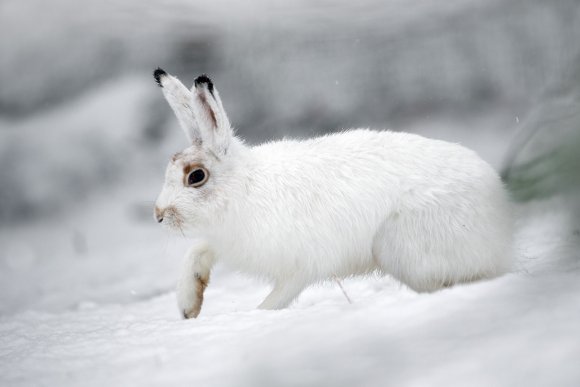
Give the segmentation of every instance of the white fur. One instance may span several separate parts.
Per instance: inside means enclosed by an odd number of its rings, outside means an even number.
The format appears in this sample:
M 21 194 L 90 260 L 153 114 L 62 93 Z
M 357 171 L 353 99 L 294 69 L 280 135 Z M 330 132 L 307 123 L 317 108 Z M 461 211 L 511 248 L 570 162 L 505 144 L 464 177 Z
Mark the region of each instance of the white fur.
M 272 281 L 273 291 L 260 306 L 269 309 L 285 308 L 308 285 L 337 276 L 342 277 L 378 271 L 391 275 L 416 291 L 433 291 L 453 284 L 498 276 L 510 269 L 512 258 L 512 221 L 510 205 L 504 188 L 496 172 L 472 151 L 459 145 L 425 138 L 414 134 L 357 129 L 306 140 L 283 140 L 250 147 L 234 137 L 220 100 L 211 107 L 227 123 L 227 127 L 200 125 L 203 141 L 186 149 L 168 165 L 165 184 L 156 205 L 161 211 L 172 206 L 175 211 L 163 223 L 195 239 L 200 253 L 189 254 L 178 290 L 179 304 L 184 312 L 191 308 L 191 286 L 186 279 L 208 274 L 214 261 L 222 261 L 236 269 Z M 183 186 L 183 166 L 193 162 L 203 164 L 211 174 L 207 183 L 198 189 Z M 193 107 L 189 115 L 209 107 Z M 172 82 L 175 78 L 165 77 L 163 83 Z M 222 138 L 217 146 L 211 138 Z M 188 116 L 183 110 L 178 116 Z

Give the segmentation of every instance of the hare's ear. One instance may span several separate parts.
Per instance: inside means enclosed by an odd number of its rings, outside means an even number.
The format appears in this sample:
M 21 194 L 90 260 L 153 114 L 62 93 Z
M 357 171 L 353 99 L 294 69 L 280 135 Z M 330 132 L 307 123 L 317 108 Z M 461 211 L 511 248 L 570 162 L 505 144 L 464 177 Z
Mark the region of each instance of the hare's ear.
M 233 131 L 226 113 L 224 109 L 218 92 L 211 80 L 205 75 L 201 75 L 195 79 L 192 90 L 193 98 L 193 108 L 197 122 L 204 140 L 204 145 L 209 145 L 216 154 L 226 154 L 233 135 Z
M 201 144 L 202 140 L 201 134 L 196 122 L 192 105 L 192 94 L 178 79 L 173 76 L 168 74 L 163 70 L 159 68 L 153 72 L 155 80 L 162 89 L 164 96 L 177 117 L 179 122 L 187 137 L 190 143 L 197 144 Z

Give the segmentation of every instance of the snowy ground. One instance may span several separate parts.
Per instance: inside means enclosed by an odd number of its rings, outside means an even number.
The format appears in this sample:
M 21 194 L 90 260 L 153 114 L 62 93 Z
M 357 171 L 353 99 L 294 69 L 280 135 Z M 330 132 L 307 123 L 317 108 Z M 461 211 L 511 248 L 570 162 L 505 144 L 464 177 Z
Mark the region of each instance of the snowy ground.
M 580 233 L 571 226 L 567 212 L 557 199 L 519 207 L 518 271 L 496 280 L 451 288 L 432 294 L 419 295 L 384 277 L 350 279 L 343 284 L 354 304 L 348 304 L 337 285 L 332 282 L 308 289 L 290 309 L 279 311 L 256 311 L 255 307 L 268 292 L 267 286 L 219 266 L 215 272 L 199 319 L 182 321 L 175 305 L 174 281 L 188 241 L 165 233 L 152 221 L 151 206 L 161 182 L 161 168 L 148 172 L 126 173 L 117 188 L 93 196 L 86 206 L 74 207 L 40 223 L 3 228 L 0 234 L 0 284 L 0 386 L 151 386 L 184 385 L 233 386 L 335 386 L 434 385 L 577 386 L 580 382 L 580 268 L 577 249 Z M 442 123 L 418 123 L 408 129 L 435 137 L 462 142 L 476 149 L 497 167 L 509 141 L 498 142 L 501 131 L 464 131 Z M 474 127 L 508 125 L 497 119 L 474 122 Z

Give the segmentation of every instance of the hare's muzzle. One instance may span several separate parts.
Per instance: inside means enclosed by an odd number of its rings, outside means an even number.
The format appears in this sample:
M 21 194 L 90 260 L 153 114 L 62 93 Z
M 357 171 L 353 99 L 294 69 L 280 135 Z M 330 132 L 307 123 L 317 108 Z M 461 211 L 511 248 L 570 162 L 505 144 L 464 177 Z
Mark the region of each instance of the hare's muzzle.
M 162 208 L 158 206 L 155 206 L 154 213 L 154 217 L 156 221 L 166 227 L 179 230 L 183 233 L 183 219 L 180 215 L 177 209 L 173 205 L 169 205 L 168 207 Z
M 155 206 L 154 211 L 154 218 L 158 221 L 156 222 L 161 223 L 163 222 L 165 210 L 160 209 L 159 207 Z

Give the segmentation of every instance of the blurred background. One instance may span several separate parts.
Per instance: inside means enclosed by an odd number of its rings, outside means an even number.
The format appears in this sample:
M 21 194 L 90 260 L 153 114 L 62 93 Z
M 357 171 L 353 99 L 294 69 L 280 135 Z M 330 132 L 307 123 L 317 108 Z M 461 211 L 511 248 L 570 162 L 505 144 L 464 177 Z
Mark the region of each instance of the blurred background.
M 517 202 L 542 202 L 542 212 L 564 209 L 569 215 L 564 231 L 578 237 L 580 146 L 580 3 L 576 0 L 355 1 L 297 0 L 280 2 L 217 0 L 209 2 L 177 0 L 126 1 L 76 0 L 4 0 L 0 2 L 0 278 L 0 315 L 30 309 L 60 310 L 82 307 L 94 302 L 128 302 L 171 291 L 186 242 L 163 233 L 152 219 L 152 209 L 170 155 L 188 145 L 151 75 L 158 65 L 190 85 L 197 74 L 208 73 L 215 81 L 237 133 L 252 143 L 284 137 L 304 137 L 352 127 L 403 130 L 461 143 L 474 149 L 500 171 Z

